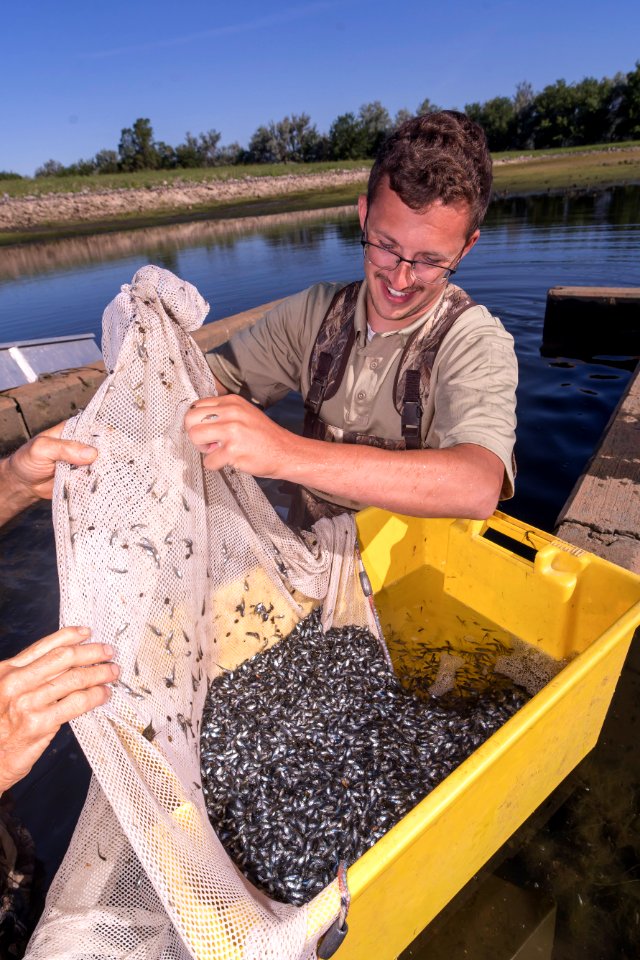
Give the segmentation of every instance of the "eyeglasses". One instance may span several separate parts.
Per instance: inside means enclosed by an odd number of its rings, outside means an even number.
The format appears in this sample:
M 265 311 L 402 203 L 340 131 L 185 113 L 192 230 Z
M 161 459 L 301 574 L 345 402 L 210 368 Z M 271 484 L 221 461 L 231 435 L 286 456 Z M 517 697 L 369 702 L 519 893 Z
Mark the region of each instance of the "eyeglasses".
M 367 240 L 364 233 L 360 242 L 362 246 L 365 258 L 374 266 L 393 271 L 403 262 L 408 263 L 414 280 L 418 280 L 424 283 L 432 284 L 445 283 L 456 271 L 458 258 L 454 259 L 455 266 L 443 266 L 432 261 L 420 259 L 409 259 L 396 254 L 386 248 Z

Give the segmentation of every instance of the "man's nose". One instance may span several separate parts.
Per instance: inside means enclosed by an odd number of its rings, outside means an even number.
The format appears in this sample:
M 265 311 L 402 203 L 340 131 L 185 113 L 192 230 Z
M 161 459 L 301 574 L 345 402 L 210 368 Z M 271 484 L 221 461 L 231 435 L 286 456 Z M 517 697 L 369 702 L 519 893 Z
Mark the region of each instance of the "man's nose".
M 401 286 L 411 286 L 415 280 L 411 263 L 407 261 L 401 260 L 392 272 L 397 285 L 396 289 L 401 289 Z

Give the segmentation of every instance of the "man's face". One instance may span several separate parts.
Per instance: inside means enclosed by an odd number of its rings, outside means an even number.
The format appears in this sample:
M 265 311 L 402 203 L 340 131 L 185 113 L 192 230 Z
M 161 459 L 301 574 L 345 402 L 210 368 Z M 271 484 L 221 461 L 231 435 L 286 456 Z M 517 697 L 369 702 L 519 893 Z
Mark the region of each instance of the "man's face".
M 366 239 L 408 259 L 425 259 L 445 266 L 454 265 L 472 248 L 479 236 L 479 230 L 468 236 L 470 214 L 468 204 L 443 205 L 439 200 L 418 213 L 409 207 L 391 189 L 386 178 L 381 182 L 369 209 L 365 195 L 359 198 L 359 214 L 361 226 L 364 232 L 366 223 Z M 367 282 L 367 312 L 369 324 L 378 333 L 405 328 L 427 311 L 439 299 L 445 283 L 426 283 L 413 277 L 409 264 L 401 261 L 394 270 L 375 266 L 365 257 L 365 275 Z

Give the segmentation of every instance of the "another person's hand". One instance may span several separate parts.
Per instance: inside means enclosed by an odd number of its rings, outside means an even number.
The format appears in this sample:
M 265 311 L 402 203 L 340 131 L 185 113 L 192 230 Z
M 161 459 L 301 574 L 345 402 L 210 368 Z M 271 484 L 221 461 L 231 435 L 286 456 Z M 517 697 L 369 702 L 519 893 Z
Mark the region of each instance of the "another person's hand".
M 276 424 L 252 403 L 236 395 L 231 394 L 224 396 L 204 398 L 195 402 L 185 416 L 185 428 L 192 442 L 204 455 L 204 466 L 215 471 L 227 465 L 256 476 L 283 479 L 286 466 L 294 455 L 294 445 L 300 438 Z
M 82 643 L 90 634 L 89 628 L 66 627 L 32 645 L 13 657 L 0 662 L 0 794 L 27 774 L 64 723 L 107 701 L 110 695 L 108 684 L 116 680 L 120 673 L 118 665 L 109 661 L 114 652 L 110 646 L 99 643 Z
M 31 439 L 9 457 L 10 469 L 16 481 L 20 483 L 36 498 L 52 499 L 53 481 L 56 463 L 60 461 L 77 465 L 89 465 L 96 457 L 97 451 L 94 447 L 72 440 L 60 438 L 64 427 L 64 422 L 42 432 Z
M 88 465 L 97 457 L 97 451 L 94 447 L 75 441 L 60 438 L 65 423 L 61 423 L 39 434 L 23 445 L 9 457 L 0 461 L 0 525 L 13 517 L 40 498 L 51 499 L 56 463 L 60 461 L 77 465 Z

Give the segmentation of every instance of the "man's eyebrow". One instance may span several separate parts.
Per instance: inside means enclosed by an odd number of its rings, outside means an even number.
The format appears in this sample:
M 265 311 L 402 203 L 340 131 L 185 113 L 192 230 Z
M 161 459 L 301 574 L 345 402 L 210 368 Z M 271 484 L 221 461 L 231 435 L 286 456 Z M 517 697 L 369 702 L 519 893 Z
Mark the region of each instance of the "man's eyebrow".
M 436 262 L 440 261 L 444 262 L 448 260 L 448 255 L 440 252 L 432 251 L 420 251 L 414 259 L 419 259 L 424 258 Z M 398 243 L 391 235 L 387 234 L 383 231 L 374 229 L 373 228 L 373 233 L 378 237 L 396 247 L 400 246 Z

